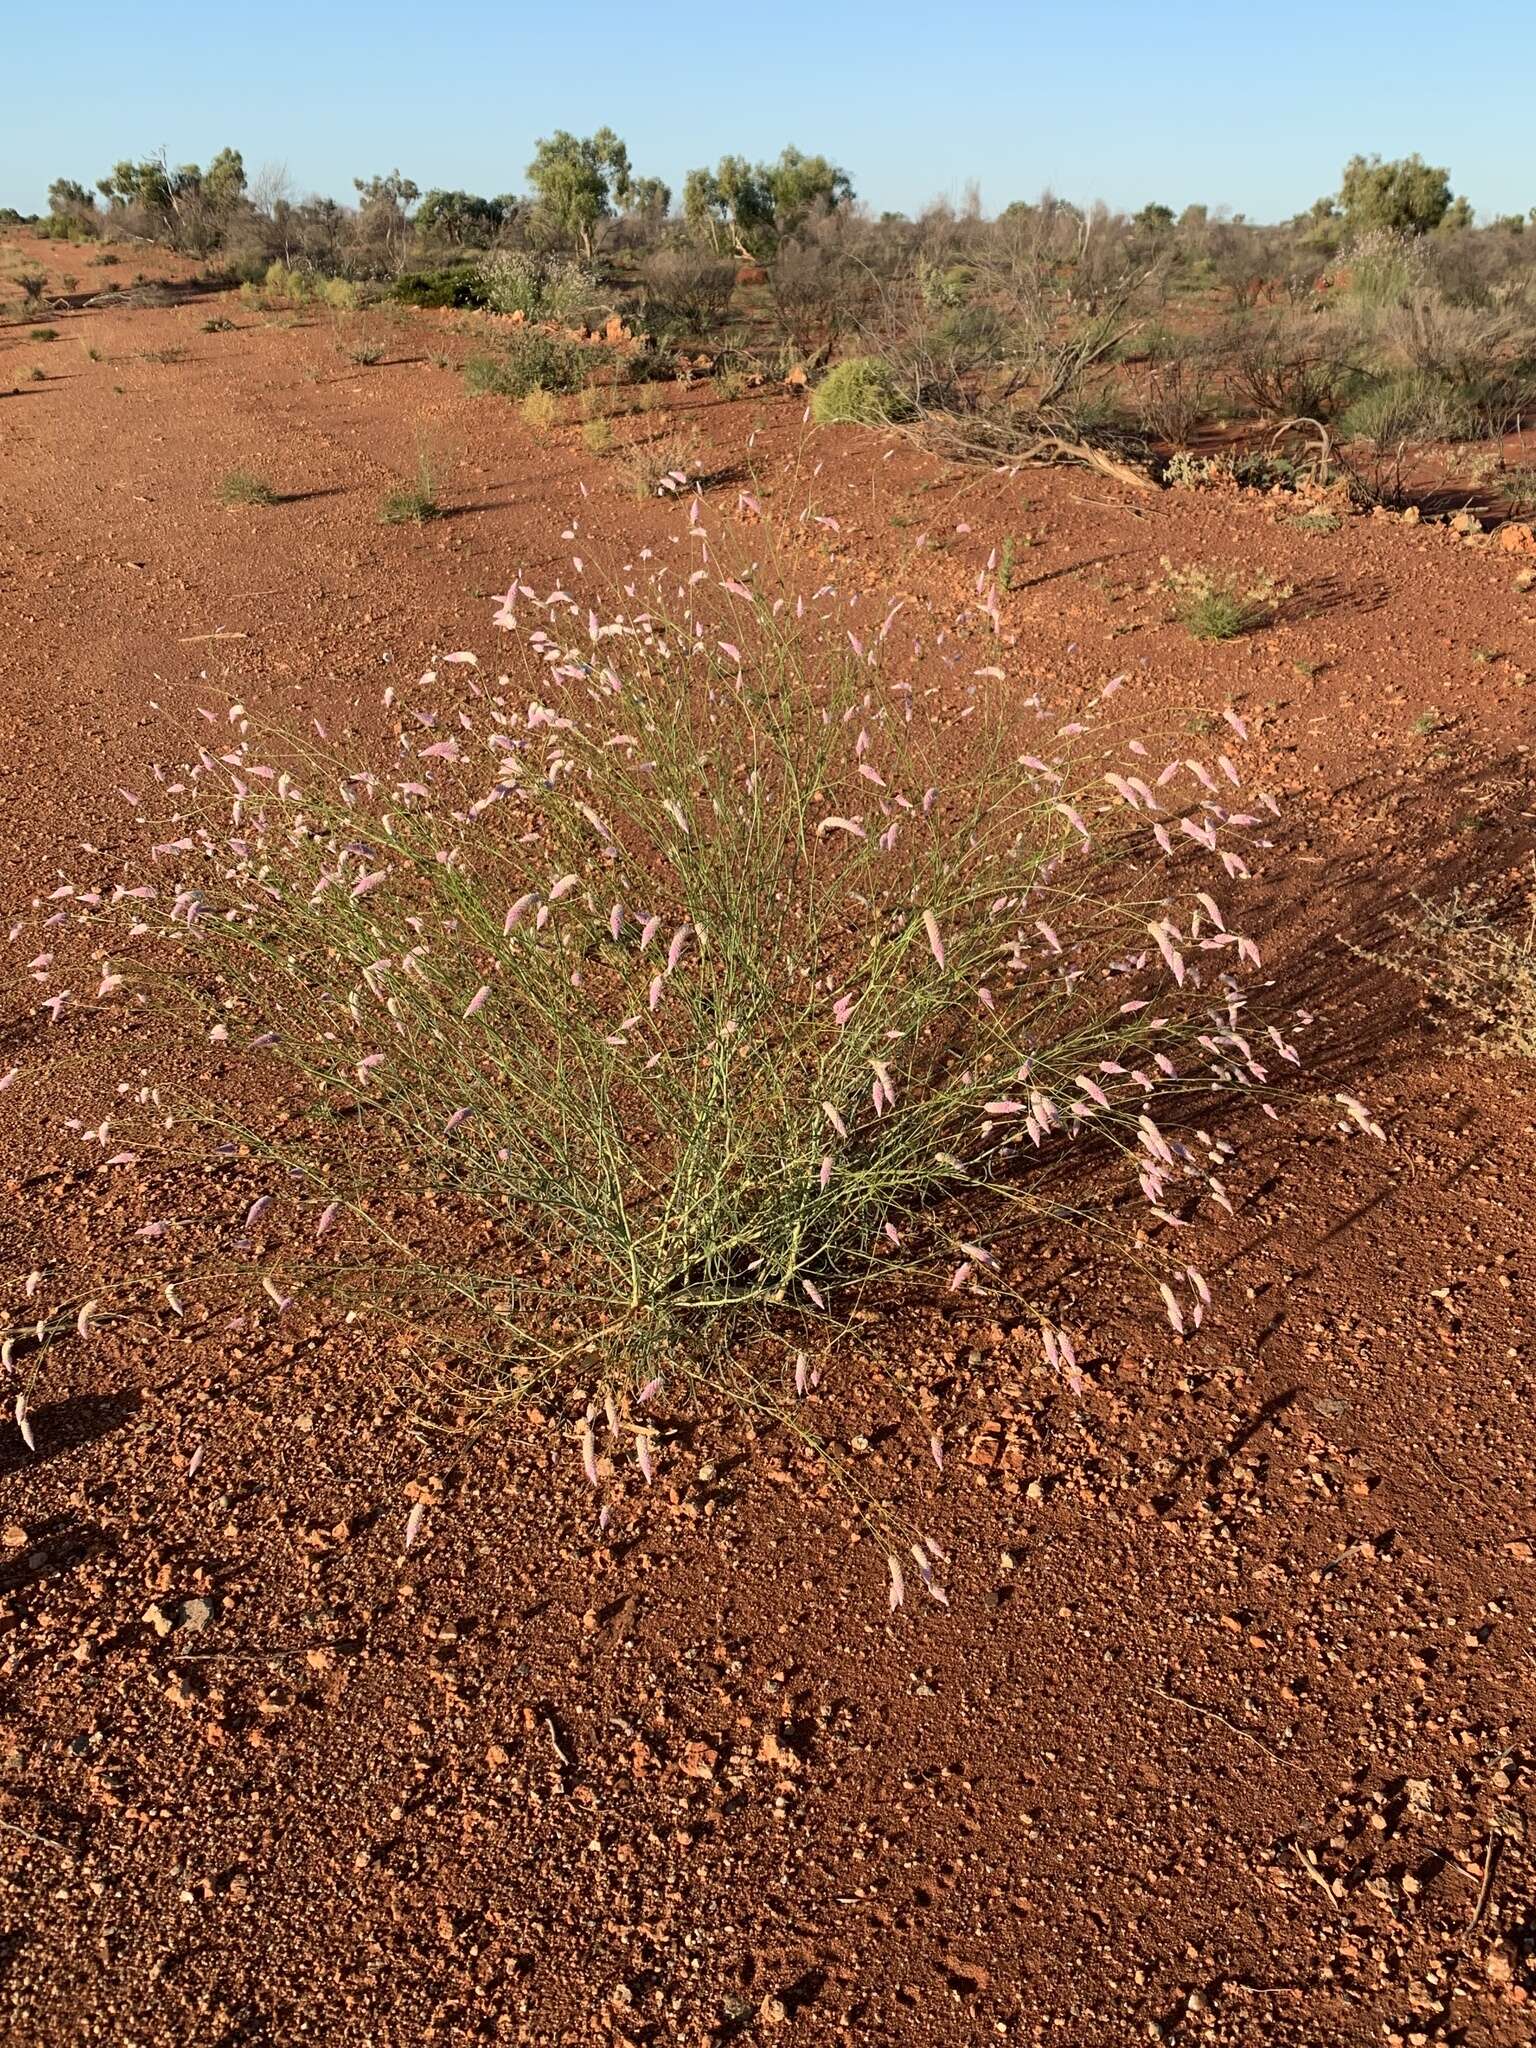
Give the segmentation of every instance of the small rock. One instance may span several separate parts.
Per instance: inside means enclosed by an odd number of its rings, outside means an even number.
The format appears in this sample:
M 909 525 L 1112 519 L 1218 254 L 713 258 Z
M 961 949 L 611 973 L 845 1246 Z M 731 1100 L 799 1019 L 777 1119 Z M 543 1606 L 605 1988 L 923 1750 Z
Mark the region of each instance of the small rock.
M 175 1625 L 173 1620 L 158 1603 L 150 1603 L 142 1613 L 141 1619 L 152 1626 L 157 1636 L 163 1639 L 171 1633 Z

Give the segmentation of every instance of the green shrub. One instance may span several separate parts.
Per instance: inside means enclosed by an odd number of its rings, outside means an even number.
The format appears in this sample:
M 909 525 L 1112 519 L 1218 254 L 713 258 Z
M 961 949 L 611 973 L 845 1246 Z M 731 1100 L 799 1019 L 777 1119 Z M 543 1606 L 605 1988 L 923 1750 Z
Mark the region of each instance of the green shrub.
M 473 309 L 486 304 L 479 265 L 460 263 L 433 270 L 405 273 L 391 286 L 391 296 L 399 303 L 426 309 Z
M 853 357 L 834 366 L 813 392 L 812 403 L 813 418 L 819 424 L 884 425 L 908 416 L 912 407 L 898 387 L 888 366 L 877 357 Z
M 48 325 L 30 329 L 29 338 L 32 342 L 42 343 L 49 343 L 57 339 L 57 330 Z
M 525 251 L 497 251 L 485 258 L 479 268 L 480 305 L 502 314 L 521 313 L 529 322 L 544 321 L 573 326 L 592 310 L 597 282 L 593 273 L 574 261 Z
M 585 384 L 593 359 L 579 344 L 533 332 L 508 343 L 498 355 L 478 354 L 467 360 L 464 369 L 466 389 L 473 395 L 492 395 L 523 399 L 536 389 L 558 394 L 577 391 Z

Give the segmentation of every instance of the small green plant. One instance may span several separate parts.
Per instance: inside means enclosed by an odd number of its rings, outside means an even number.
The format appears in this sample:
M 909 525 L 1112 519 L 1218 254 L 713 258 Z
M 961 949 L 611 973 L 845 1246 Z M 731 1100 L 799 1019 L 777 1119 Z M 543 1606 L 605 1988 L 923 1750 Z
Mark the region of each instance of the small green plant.
M 238 469 L 226 473 L 216 485 L 216 497 L 225 506 L 273 506 L 280 502 L 279 495 L 266 481 L 249 471 Z
M 94 346 L 86 346 L 84 352 L 87 359 L 92 362 L 100 362 L 104 360 L 102 351 Z
M 121 259 L 116 253 L 106 251 L 90 259 L 93 267 L 102 268 L 113 268 L 119 266 Z
M 40 303 L 46 286 L 46 276 L 39 273 L 22 273 L 17 276 L 15 281 L 23 296 L 24 305 L 33 306 Z
M 29 339 L 33 342 L 43 344 L 50 343 L 57 338 L 57 330 L 50 326 L 39 326 L 30 330 Z
M 232 331 L 236 324 L 228 317 L 221 315 L 215 315 L 202 322 L 201 331 L 205 333 L 215 333 Z
M 375 366 L 383 360 L 385 353 L 384 345 L 371 337 L 339 344 L 341 352 L 347 359 L 359 366 Z
M 39 382 L 46 381 L 46 372 L 39 366 L 33 365 L 29 372 L 30 381 Z
M 520 415 L 526 424 L 538 431 L 546 431 L 556 423 L 559 417 L 559 405 L 553 394 L 541 388 L 535 388 L 524 397 L 520 405 Z
M 497 313 L 522 315 L 525 320 L 572 325 L 592 310 L 596 291 L 596 275 L 576 262 L 525 251 L 498 251 L 487 257 L 480 267 L 478 303 Z
M 1251 633 L 1270 621 L 1286 598 L 1293 594 L 1290 586 L 1277 585 L 1267 573 L 1249 583 L 1231 571 L 1217 571 L 1200 564 L 1178 569 L 1164 557 L 1164 587 L 1175 595 L 1174 616 L 1196 640 L 1227 641 Z
M 887 425 L 908 416 L 913 408 L 898 387 L 890 367 L 877 357 L 850 358 L 834 366 L 817 386 L 812 397 L 812 415 L 817 424 Z
M 185 347 L 178 345 L 170 345 L 163 347 L 141 351 L 142 360 L 161 365 L 176 365 L 186 360 L 188 352 Z
M 614 436 L 611 422 L 607 417 L 599 416 L 584 421 L 582 428 L 582 437 L 584 445 L 589 453 L 601 456 L 609 454 L 614 446 Z
M 1010 534 L 1004 540 L 1001 556 L 998 579 L 1000 589 L 1005 594 L 1011 592 L 1016 561 L 1016 542 L 1014 536 Z
M 1412 723 L 1411 729 L 1416 736 L 1429 736 L 1440 730 L 1444 722 L 1442 714 L 1438 708 L 1431 706 L 1417 714 Z
M 1344 522 L 1338 514 L 1325 510 L 1317 510 L 1311 512 L 1291 515 L 1286 522 L 1300 531 L 1321 534 L 1330 534 L 1339 530 Z
M 381 523 L 392 525 L 412 523 L 423 524 L 443 516 L 443 508 L 437 499 L 429 466 L 424 457 L 419 465 L 416 482 L 398 485 L 385 494 L 380 507 Z

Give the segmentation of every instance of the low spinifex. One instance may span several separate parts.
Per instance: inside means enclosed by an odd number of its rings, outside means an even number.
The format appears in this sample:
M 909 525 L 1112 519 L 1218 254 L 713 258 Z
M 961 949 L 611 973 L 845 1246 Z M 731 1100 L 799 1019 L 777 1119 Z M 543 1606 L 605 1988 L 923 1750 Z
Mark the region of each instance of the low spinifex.
M 1071 1230 L 1105 1225 L 1107 1204 L 1065 1189 L 1058 1166 L 1074 1146 L 1121 1159 L 1146 1206 L 1133 1246 L 1176 1329 L 1199 1324 L 1209 1293 L 1181 1240 L 1199 1200 L 1226 1205 L 1225 1144 L 1188 1115 L 1225 1091 L 1259 1089 L 1294 1051 L 1277 1029 L 1249 1023 L 1245 980 L 1260 964 L 1227 904 L 1274 807 L 1241 798 L 1232 757 L 1164 760 L 1019 694 L 996 670 L 928 688 L 915 649 L 898 659 L 892 613 L 864 645 L 835 597 L 785 602 L 715 570 L 699 533 L 692 581 L 657 579 L 604 618 L 569 596 L 515 585 L 498 604 L 514 671 L 491 682 L 472 655 L 455 653 L 385 699 L 375 736 L 344 755 L 325 740 L 263 733 L 237 704 L 182 769 L 159 771 L 162 823 L 141 874 L 43 906 L 98 952 L 105 998 L 168 1005 L 223 1072 L 252 1061 L 287 1073 L 282 1119 L 232 1107 L 250 1088 L 205 1086 L 174 1109 L 263 1165 L 261 1281 L 272 1315 L 303 1291 L 429 1321 L 438 1340 L 509 1388 L 595 1388 L 581 1450 L 606 1400 L 647 1475 L 655 1445 L 643 1412 L 659 1378 L 699 1379 L 755 1403 L 779 1401 L 760 1375 L 764 1344 L 782 1346 L 785 1402 L 806 1385 L 805 1345 L 852 1305 L 898 1289 L 1002 1289 L 1038 1318 L 1046 1358 L 1079 1388 L 1070 1316 L 1031 1299 L 1009 1251 L 1021 1207 Z

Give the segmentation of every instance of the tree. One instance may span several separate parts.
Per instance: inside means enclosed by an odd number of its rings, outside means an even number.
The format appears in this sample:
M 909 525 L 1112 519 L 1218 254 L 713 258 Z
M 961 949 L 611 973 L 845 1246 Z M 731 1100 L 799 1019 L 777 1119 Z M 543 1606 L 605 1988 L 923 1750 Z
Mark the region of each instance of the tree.
M 53 181 L 48 188 L 49 209 L 53 216 L 83 218 L 94 216 L 96 212 L 95 198 L 91 191 L 78 181 L 61 177 Z
M 634 188 L 627 148 L 611 127 L 604 126 L 585 139 L 563 130 L 537 141 L 536 154 L 526 173 L 536 192 L 540 211 L 559 234 L 578 244 L 584 257 L 591 260 L 598 223 L 612 214 L 615 204 L 626 205 Z
M 241 152 L 226 147 L 216 154 L 200 181 L 203 196 L 216 213 L 227 214 L 233 211 L 245 194 L 247 181 Z
M 357 242 L 366 259 L 385 268 L 398 271 L 402 265 L 409 235 L 411 210 L 420 195 L 418 186 L 395 169 L 385 176 L 352 180 L 358 195 Z
M 472 246 L 490 243 L 504 222 L 504 209 L 501 202 L 460 191 L 450 191 L 434 188 L 424 195 L 416 212 L 415 225 L 421 233 L 434 236 L 454 246 Z
M 633 180 L 625 209 L 630 214 L 657 225 L 664 221 L 670 209 L 672 196 L 671 189 L 660 177 L 648 176 Z
M 853 191 L 848 175 L 823 156 L 807 156 L 790 144 L 774 163 L 752 165 L 740 156 L 724 156 L 713 173 L 703 167 L 689 172 L 684 185 L 684 216 L 695 232 L 707 235 L 717 250 L 730 247 L 744 260 L 755 261 L 770 253 L 775 242 L 796 232 L 815 213 L 829 213 L 852 201 Z
M 1440 225 L 1453 204 L 1448 169 L 1429 165 L 1416 153 L 1406 158 L 1384 162 L 1378 154 L 1369 158 L 1356 154 L 1344 168 L 1338 200 L 1350 233 L 1382 228 L 1401 233 L 1423 234 Z

